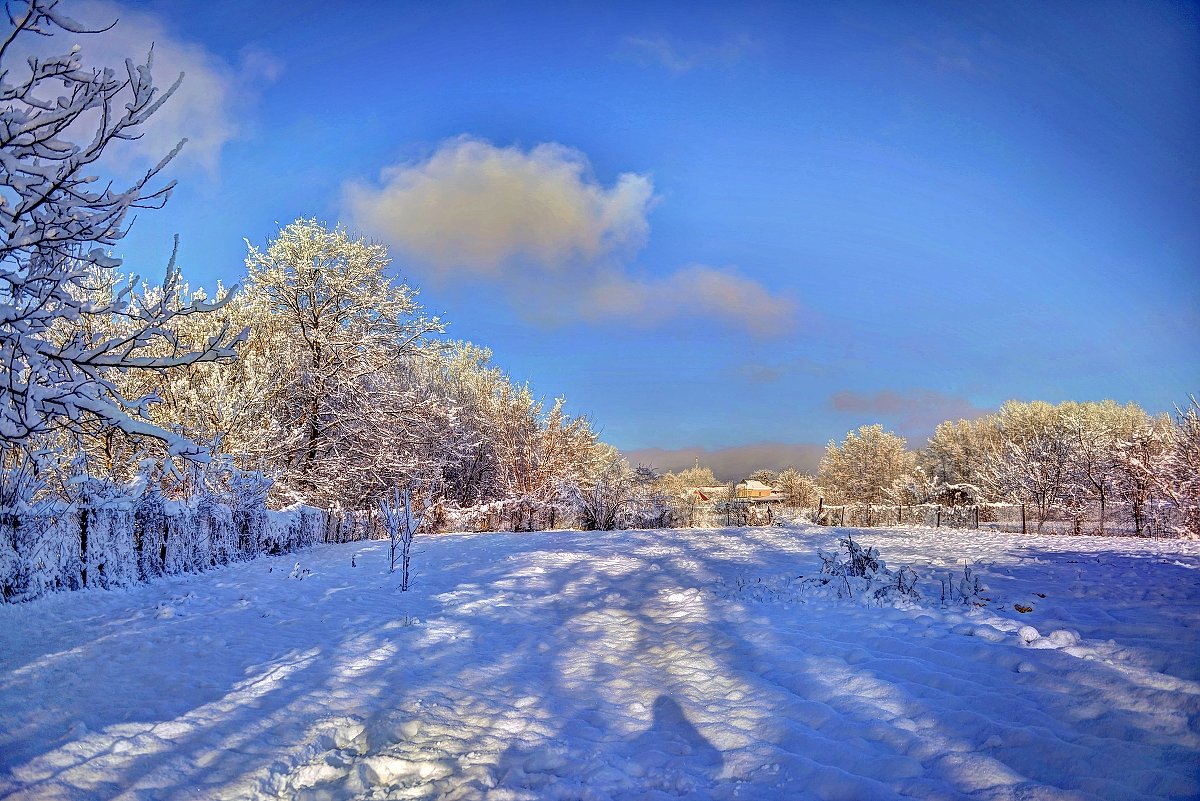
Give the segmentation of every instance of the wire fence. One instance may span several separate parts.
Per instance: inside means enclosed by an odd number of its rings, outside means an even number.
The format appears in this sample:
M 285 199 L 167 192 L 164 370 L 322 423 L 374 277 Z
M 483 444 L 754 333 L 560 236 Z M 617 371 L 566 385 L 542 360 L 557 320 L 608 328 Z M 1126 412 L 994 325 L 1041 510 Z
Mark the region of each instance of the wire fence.
M 1107 504 L 1102 511 L 1099 504 L 1089 504 L 1076 509 L 1049 508 L 1041 511 L 1031 504 L 987 503 L 955 505 L 924 504 L 902 505 L 868 505 L 864 504 L 822 505 L 817 508 L 779 510 L 781 516 L 822 525 L 860 527 L 916 526 L 955 529 L 981 529 L 1021 534 L 1092 535 L 1137 537 L 1174 537 L 1179 522 L 1177 510 L 1167 503 L 1147 503 L 1136 509 L 1127 504 Z

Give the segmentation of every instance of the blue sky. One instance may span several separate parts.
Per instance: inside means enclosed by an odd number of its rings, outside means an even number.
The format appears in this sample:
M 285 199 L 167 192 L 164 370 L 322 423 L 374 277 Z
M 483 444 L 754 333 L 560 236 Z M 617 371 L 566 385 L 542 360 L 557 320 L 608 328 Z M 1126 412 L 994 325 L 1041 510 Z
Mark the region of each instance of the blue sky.
M 193 285 L 237 281 L 244 272 L 245 237 L 260 245 L 297 216 L 340 222 L 390 244 L 397 276 L 421 288 L 423 303 L 450 323 L 448 334 L 492 347 L 498 365 L 592 418 L 607 442 L 668 467 L 700 449 L 769 462 L 809 462 L 825 442 L 877 421 L 921 444 L 937 421 L 982 413 L 1009 399 L 1135 401 L 1158 412 L 1200 390 L 1200 16 L 1194 3 L 709 4 L 289 3 L 177 1 L 75 6 L 81 19 L 116 11 L 121 20 L 104 47 L 136 54 L 153 38 L 161 72 L 187 71 L 174 115 L 140 145 L 148 151 L 184 134 L 193 140 L 170 170 L 180 185 L 165 210 L 142 213 L 122 250 L 132 271 L 159 277 L 174 232 L 182 236 L 181 263 Z

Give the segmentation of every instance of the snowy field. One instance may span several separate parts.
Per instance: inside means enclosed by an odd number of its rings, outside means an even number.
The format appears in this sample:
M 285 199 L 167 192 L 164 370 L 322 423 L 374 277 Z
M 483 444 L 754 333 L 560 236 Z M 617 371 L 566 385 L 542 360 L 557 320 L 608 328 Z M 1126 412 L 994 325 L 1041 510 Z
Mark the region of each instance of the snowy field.
M 1019 536 L 939 530 L 853 532 L 893 566 L 913 565 L 924 600 L 881 607 L 815 590 L 802 579 L 818 571 L 817 549 L 836 550 L 838 531 L 818 527 L 644 532 L 454 535 L 418 540 L 415 588 L 402 595 L 387 568 L 387 543 L 329 545 L 118 592 L 87 591 L 0 609 L 0 797 L 19 799 L 433 798 L 446 799 L 1090 799 L 1197 798 L 1200 783 L 1200 543 Z M 972 565 L 984 584 L 975 605 L 942 604 L 939 579 L 962 571 Z

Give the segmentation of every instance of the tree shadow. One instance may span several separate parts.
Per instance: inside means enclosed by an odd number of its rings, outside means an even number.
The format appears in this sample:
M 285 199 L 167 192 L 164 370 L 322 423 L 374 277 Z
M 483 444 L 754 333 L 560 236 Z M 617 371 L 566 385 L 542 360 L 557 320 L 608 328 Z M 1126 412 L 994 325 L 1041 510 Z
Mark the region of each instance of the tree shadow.
M 211 624 L 205 630 L 241 629 L 242 676 L 207 675 L 211 688 L 186 695 L 190 702 L 148 704 L 138 719 L 122 720 L 121 694 L 156 692 L 122 673 L 122 650 L 153 633 L 160 660 L 186 672 L 190 644 L 131 615 L 119 631 L 75 631 L 55 652 L 79 651 L 95 667 L 103 690 L 76 698 L 88 707 L 37 719 L 22 732 L 29 739 L 0 776 L 0 795 L 113 797 L 126 790 L 159 799 L 263 794 L 313 800 L 397 793 L 443 798 L 562 796 L 731 798 L 912 797 L 978 794 L 980 775 L 1016 785 L 1109 795 L 1121 792 L 1129 770 L 1170 773 L 1157 787 L 1186 789 L 1196 751 L 1184 734 L 1151 731 L 1161 720 L 1137 712 L 1134 704 L 1169 698 L 1121 667 L 1087 663 L 1062 651 L 1026 649 L 1011 632 L 1001 642 L 955 634 L 949 613 L 717 597 L 711 590 L 719 578 L 810 574 L 837 532 L 746 531 L 466 535 L 426 540 L 416 558 L 419 574 L 410 593 L 397 593 L 378 544 L 328 546 L 278 559 L 313 567 L 305 582 L 290 582 L 251 564 L 229 569 L 222 582 L 202 576 L 190 587 Z M 1077 554 L 1024 551 L 1008 565 L 1021 587 Z M 50 674 L 40 662 L 0 692 L 1 704 Z M 243 588 L 270 584 L 270 609 L 240 606 Z M 1131 739 L 1124 762 L 1105 764 L 1119 738 Z M 77 715 L 93 732 L 61 733 Z M 1193 698 L 1174 702 L 1185 716 Z M 1085 765 L 1072 776 L 1061 765 Z M 14 745 L 0 734 L 0 752 Z

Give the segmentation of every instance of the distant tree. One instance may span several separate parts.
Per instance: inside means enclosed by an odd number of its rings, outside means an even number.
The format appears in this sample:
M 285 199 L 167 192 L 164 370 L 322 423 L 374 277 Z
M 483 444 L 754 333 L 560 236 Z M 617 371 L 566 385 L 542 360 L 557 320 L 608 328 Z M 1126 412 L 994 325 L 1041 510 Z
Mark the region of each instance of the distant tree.
M 1163 497 L 1158 491 L 1163 460 L 1173 437 L 1173 424 L 1168 416 L 1146 417 L 1132 429 L 1126 432 L 1115 444 L 1115 451 L 1112 456 L 1113 482 L 1113 494 L 1133 524 L 1136 537 L 1145 535 L 1151 519 L 1152 503 L 1156 495 Z
M 698 466 L 682 470 L 677 473 L 669 472 L 662 476 L 661 480 L 664 491 L 673 494 L 689 494 L 690 490 L 700 487 L 710 487 L 717 486 L 718 482 L 711 468 Z
M 0 438 L 17 444 L 54 431 L 96 432 L 109 429 L 166 442 L 168 454 L 203 460 L 207 452 L 184 436 L 152 423 L 146 411 L 154 396 L 125 397 L 109 377 L 119 371 L 152 370 L 234 357 L 238 337 L 223 327 L 195 349 L 180 348 L 170 325 L 184 316 L 212 311 L 221 304 L 198 300 L 182 303 L 176 290 L 181 279 L 172 253 L 160 294 L 153 298 L 137 293 L 137 277 L 111 284 L 103 300 L 85 291 L 90 281 L 103 283 L 122 263 L 105 251 L 126 236 L 129 211 L 163 206 L 175 183 L 151 187 L 179 146 L 121 191 L 97 175 L 106 151 L 117 141 L 139 139 L 144 125 L 172 95 L 183 76 L 164 91 L 154 83 L 150 56 L 143 65 L 127 60 L 120 70 L 83 68 L 78 47 L 63 55 L 46 58 L 31 57 L 19 64 L 17 43 L 29 37 L 63 31 L 74 34 L 92 33 L 64 15 L 54 0 L 31 0 L 7 9 L 11 28 L 0 42 L 0 364 L 5 378 L 0 384 Z
M 997 415 L 998 439 L 989 454 L 987 466 L 992 484 L 1001 495 L 1019 503 L 1033 505 L 1039 534 L 1070 481 L 1071 450 L 1060 413 L 1053 405 L 1038 401 L 1027 403 L 1010 401 L 1003 404 Z
M 574 497 L 581 529 L 586 530 L 610 531 L 616 528 L 621 514 L 631 504 L 634 494 L 635 478 L 633 470 L 622 460 L 614 458 L 602 472 L 584 485 L 575 488 Z
M 1070 460 L 1067 486 L 1063 493 L 1069 505 L 1077 507 L 1084 503 L 1097 502 L 1099 509 L 1099 534 L 1104 535 L 1109 504 L 1117 493 L 1121 474 L 1118 464 L 1123 443 L 1130 441 L 1148 425 L 1148 415 L 1136 404 L 1121 405 L 1109 400 L 1096 403 L 1063 403 L 1058 408 L 1067 442 Z
M 784 495 L 784 504 L 790 507 L 817 507 L 821 494 L 821 489 L 815 477 L 790 467 L 778 474 L 775 485 L 776 489 Z
M 930 495 L 955 504 L 969 494 L 972 503 L 980 501 L 989 478 L 986 469 L 988 453 L 993 449 L 997 437 L 995 417 L 990 416 L 975 420 L 946 421 L 937 426 L 935 432 L 918 456 L 931 485 Z
M 758 481 L 769 486 L 773 486 L 777 481 L 778 477 L 777 473 L 768 469 L 759 469 L 751 473 L 748 478 L 752 480 Z
M 1174 506 L 1178 520 L 1177 533 L 1200 537 L 1200 402 L 1193 395 L 1187 408 L 1178 411 L 1174 425 L 1156 464 L 1149 467 L 1155 477 L 1156 489 Z
M 650 466 L 640 465 L 633 470 L 632 479 L 631 498 L 622 517 L 622 527 L 639 528 L 663 528 L 675 525 L 678 520 L 685 519 L 678 516 L 676 499 L 668 497 L 662 489 L 661 480 L 656 469 Z
M 639 464 L 634 470 L 634 479 L 637 484 L 642 485 L 652 485 L 659 481 L 660 476 L 656 468 L 652 466 Z
M 859 427 L 858 433 L 850 432 L 840 446 L 831 441 L 821 462 L 819 477 L 820 483 L 842 500 L 867 504 L 869 517 L 870 506 L 885 503 L 899 503 L 907 480 L 916 468 L 916 455 L 905 449 L 907 441 L 893 433 L 884 431 L 880 424 Z

